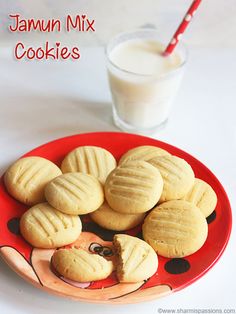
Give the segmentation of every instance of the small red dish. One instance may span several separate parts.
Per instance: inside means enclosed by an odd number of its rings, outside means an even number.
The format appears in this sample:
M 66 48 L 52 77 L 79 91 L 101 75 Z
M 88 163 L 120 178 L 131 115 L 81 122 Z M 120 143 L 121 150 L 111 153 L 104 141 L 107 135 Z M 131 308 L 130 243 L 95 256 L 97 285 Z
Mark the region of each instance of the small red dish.
M 232 221 L 230 204 L 227 195 L 219 181 L 209 169 L 199 161 L 187 153 L 169 144 L 146 137 L 123 133 L 100 132 L 96 133 L 80 134 L 59 139 L 41 146 L 31 151 L 23 156 L 40 156 L 48 159 L 60 166 L 61 161 L 67 153 L 78 146 L 93 145 L 102 147 L 110 151 L 117 160 L 129 149 L 142 145 L 151 145 L 160 147 L 175 155 L 185 159 L 192 167 L 196 176 L 208 182 L 216 192 L 218 199 L 216 209 L 207 219 L 209 226 L 209 232 L 207 240 L 202 248 L 196 253 L 184 258 L 170 259 L 159 257 L 159 265 L 157 273 L 147 280 L 140 283 L 130 284 L 124 284 L 118 283 L 114 273 L 106 280 L 84 283 L 73 282 L 59 276 L 51 267 L 50 260 L 54 250 L 35 249 L 25 242 L 19 232 L 19 219 L 27 207 L 15 200 L 6 192 L 2 178 L 0 184 L 1 217 L 0 222 L 0 251 L 2 256 L 13 270 L 34 285 L 49 292 L 81 301 L 100 303 L 132 303 L 155 299 L 161 296 L 166 295 L 184 288 L 191 284 L 202 276 L 215 264 L 222 254 L 228 242 L 230 236 Z M 96 225 L 86 216 L 82 216 L 83 232 L 75 244 L 91 252 L 106 252 L 112 259 L 112 238 L 115 232 L 106 230 Z M 135 236 L 141 237 L 141 225 L 126 232 Z M 94 250 L 95 246 L 100 246 L 100 250 Z

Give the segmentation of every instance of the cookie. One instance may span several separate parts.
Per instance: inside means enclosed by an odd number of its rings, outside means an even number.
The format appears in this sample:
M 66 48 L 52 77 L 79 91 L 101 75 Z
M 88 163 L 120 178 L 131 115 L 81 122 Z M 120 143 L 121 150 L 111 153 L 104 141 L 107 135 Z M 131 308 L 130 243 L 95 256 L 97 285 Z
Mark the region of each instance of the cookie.
M 193 187 L 183 199 L 192 203 L 198 207 L 203 213 L 207 218 L 214 210 L 216 206 L 217 202 L 217 198 L 216 194 L 210 185 L 204 181 L 196 178 Z
M 163 181 L 159 171 L 152 165 L 144 161 L 135 160 L 123 163 L 110 173 L 105 184 L 105 195 L 108 203 L 112 209 L 121 213 L 134 214 L 143 213 L 151 209 L 158 201 L 162 192 L 163 186 Z
M 55 252 L 52 257 L 52 264 L 56 271 L 63 276 L 68 279 L 80 282 L 87 282 L 104 279 L 108 277 L 112 273 L 113 269 L 113 263 L 100 256 L 96 254 L 91 254 L 82 249 L 72 248 L 70 249 L 60 249 Z
M 111 171 L 116 167 L 116 161 L 112 154 L 108 151 L 100 147 L 92 146 L 82 146 L 75 149 L 68 154 L 64 159 L 61 165 L 61 169 L 63 173 L 74 172 L 80 172 L 93 175 L 95 177 L 104 185 L 106 178 Z
M 67 214 L 75 215 L 86 214 L 96 210 L 101 206 L 104 200 L 104 195 L 102 186 L 100 182 L 94 177 L 90 175 L 82 173 L 70 173 L 64 174 L 56 178 L 49 183 L 47 185 L 45 189 L 45 196 L 49 204 L 60 211 Z
M 90 214 L 90 216 L 95 223 L 106 229 L 117 231 L 122 231 L 130 229 L 136 226 L 142 222 L 145 216 L 145 213 L 135 214 L 123 214 L 115 211 L 106 203 L 108 202 L 104 202 L 102 206 L 97 210 Z
M 120 158 L 119 163 L 120 164 L 127 161 L 132 160 L 140 160 L 147 161 L 154 158 L 159 156 L 170 155 L 167 151 L 161 148 L 154 146 L 144 145 L 146 146 L 139 146 L 129 150 Z
M 159 255 L 169 258 L 178 258 L 187 256 L 194 253 L 200 249 L 206 240 L 208 232 L 208 226 L 204 215 L 195 205 L 183 200 L 174 200 L 163 203 L 152 210 L 145 219 L 142 229 L 143 231 L 143 236 L 146 242 L 150 244 L 157 253 Z
M 20 220 L 20 231 L 25 240 L 30 243 L 33 247 L 49 249 L 50 248 L 55 248 L 70 244 L 76 240 L 80 236 L 82 226 L 79 216 L 73 216 L 61 213 L 61 212 L 56 210 L 47 203 L 42 203 L 34 206 L 27 210 L 23 215 Z
M 138 238 L 134 237 L 124 234 L 118 234 L 114 236 L 113 243 L 115 248 L 118 255 L 117 270 L 117 277 L 120 282 L 138 282 L 147 279 L 153 275 L 157 270 L 158 264 L 158 260 L 157 255 L 150 245 L 149 245 L 144 241 Z
M 48 160 L 41 157 L 26 157 L 18 160 L 11 166 L 9 167 L 4 176 L 4 181 L 6 188 L 10 195 L 19 201 L 27 205 L 32 205 L 36 204 L 45 200 L 44 193 L 44 189 L 46 184 L 53 179 L 61 174 L 61 171 L 55 164 Z
M 164 183 L 163 191 L 159 203 L 164 202 L 170 200 L 182 199 L 190 190 L 194 183 L 194 173 L 191 167 L 184 159 L 174 156 L 168 155 L 170 156 L 165 156 L 157 157 L 149 161 L 151 164 L 159 170 L 163 179 Z

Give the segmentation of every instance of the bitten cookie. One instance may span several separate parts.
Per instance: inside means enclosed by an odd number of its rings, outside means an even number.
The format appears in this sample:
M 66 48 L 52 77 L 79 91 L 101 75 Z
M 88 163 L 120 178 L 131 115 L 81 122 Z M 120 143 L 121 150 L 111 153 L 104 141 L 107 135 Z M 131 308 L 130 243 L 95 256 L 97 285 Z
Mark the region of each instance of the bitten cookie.
M 162 192 L 163 186 L 163 181 L 159 171 L 152 165 L 144 161 L 136 161 L 127 162 L 120 165 L 114 170 L 110 174 L 107 179 L 105 185 L 105 193 L 106 199 L 111 208 L 116 211 L 122 213 L 134 214 L 146 212 L 152 208 L 158 201 Z
M 152 276 L 157 270 L 158 264 L 158 260 L 157 255 L 150 245 L 138 238 L 123 234 L 118 234 L 114 236 L 113 243 L 115 248 L 118 255 L 117 272 L 117 277 L 120 282 L 138 282 L 146 279 Z
M 104 195 L 102 186 L 100 182 L 94 177 L 90 175 L 76 172 L 78 173 L 70 173 L 64 174 L 56 178 L 46 185 L 45 194 L 47 200 L 49 204 L 63 213 L 75 215 L 86 214 L 96 210 L 101 206 L 104 200 Z
M 143 229 L 143 236 L 146 242 L 150 244 L 157 253 L 159 255 L 170 258 L 180 258 L 194 253 L 200 249 L 206 240 L 208 232 L 208 228 L 206 220 L 202 212 L 194 205 L 188 202 L 181 200 L 174 200 L 163 203 L 152 210 L 145 219 L 142 229 Z
M 204 181 L 196 178 L 193 187 L 183 199 L 192 203 L 198 207 L 203 213 L 207 218 L 214 210 L 216 206 L 217 202 L 217 198 L 216 194 L 210 185 Z
M 151 164 L 159 170 L 163 179 L 164 183 L 163 191 L 159 203 L 166 201 L 171 200 L 181 199 L 189 192 L 192 187 L 194 183 L 194 173 L 191 167 L 185 160 L 178 157 L 169 155 L 170 156 L 165 156 L 157 157 L 149 161 Z
M 61 171 L 55 164 L 48 160 L 40 157 L 26 157 L 18 160 L 11 166 L 9 167 L 4 176 L 4 182 L 9 194 L 19 201 L 25 204 L 29 205 L 33 205 L 37 203 L 41 202 L 45 200 L 44 193 L 44 189 L 46 184 L 53 179 L 61 174 Z
M 167 151 L 163 149 L 158 147 L 145 145 L 146 146 L 139 146 L 129 150 L 120 158 L 119 163 L 120 164 L 127 161 L 132 160 L 142 160 L 147 161 L 156 157 L 166 155 L 171 155 Z
M 33 246 L 37 248 L 43 248 L 47 249 L 51 248 L 55 248 L 70 244 L 76 240 L 79 236 L 82 228 L 80 218 L 77 216 L 73 216 L 61 213 L 61 212 L 56 210 L 47 203 L 42 203 L 36 205 L 32 207 L 24 213 L 20 220 L 20 227 L 21 235 Z
M 80 282 L 87 282 L 104 279 L 108 277 L 112 273 L 113 269 L 113 263 L 100 256 L 95 254 L 91 254 L 81 249 L 72 248 L 70 249 L 60 249 L 55 252 L 52 257 L 52 263 L 55 269 L 63 276 L 69 279 Z
M 104 185 L 106 178 L 111 171 L 116 167 L 116 161 L 112 154 L 108 151 L 100 147 L 92 146 L 83 146 L 75 149 L 68 154 L 63 161 L 61 167 L 63 173 L 74 172 L 80 172 L 93 175 L 95 177 Z
M 113 210 L 105 201 L 102 206 L 97 210 L 90 214 L 90 216 L 94 222 L 95 222 L 102 227 L 106 229 L 118 231 L 122 231 L 130 229 L 136 226 L 143 221 L 144 217 L 145 217 L 145 213 L 137 214 L 122 214 Z

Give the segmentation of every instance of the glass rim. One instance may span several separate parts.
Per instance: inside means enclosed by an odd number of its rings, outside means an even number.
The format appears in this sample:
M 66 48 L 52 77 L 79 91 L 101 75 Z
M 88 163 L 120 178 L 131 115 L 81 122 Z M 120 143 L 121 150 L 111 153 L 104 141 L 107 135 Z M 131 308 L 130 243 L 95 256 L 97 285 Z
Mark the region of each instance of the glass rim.
M 184 67 L 188 59 L 188 50 L 186 46 L 183 42 L 179 42 L 177 47 L 175 48 L 178 49 L 178 47 L 183 48 L 185 57 L 180 59 L 183 59 L 179 66 L 161 75 L 155 74 L 142 74 L 135 72 L 127 70 L 119 66 L 112 61 L 109 55 L 109 46 L 116 40 L 126 35 L 142 32 L 158 34 L 158 30 L 151 28 L 138 28 L 136 29 L 119 33 L 111 38 L 107 44 L 105 50 L 106 57 L 108 62 L 115 68 L 121 72 L 131 75 L 146 78 L 156 78 L 161 79 L 171 75 L 178 71 Z M 128 39 L 125 41 L 131 40 L 133 39 Z

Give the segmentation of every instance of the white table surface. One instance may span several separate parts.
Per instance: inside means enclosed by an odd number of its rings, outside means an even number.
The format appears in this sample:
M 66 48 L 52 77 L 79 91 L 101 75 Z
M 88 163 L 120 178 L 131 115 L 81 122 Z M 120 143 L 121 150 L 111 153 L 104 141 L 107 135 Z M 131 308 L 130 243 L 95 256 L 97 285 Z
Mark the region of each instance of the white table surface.
M 8 165 L 24 153 L 41 144 L 57 138 L 73 134 L 94 131 L 117 131 L 111 120 L 111 102 L 107 84 L 103 50 L 96 48 L 83 50 L 83 58 L 78 62 L 15 62 L 8 49 L 2 49 L 0 53 L 0 170 L 2 174 Z M 235 78 L 236 66 L 235 50 L 219 48 L 216 50 L 190 47 L 189 63 L 181 89 L 176 100 L 172 115 L 166 128 L 152 136 L 186 150 L 207 165 L 217 176 L 227 191 L 232 207 L 234 217 L 236 208 L 236 111 L 235 100 L 236 82 Z M 234 227 L 229 244 L 218 263 L 202 278 L 187 288 L 170 296 L 154 301 L 134 305 L 114 306 L 98 305 L 76 302 L 50 295 L 33 287 L 18 276 L 0 259 L 0 313 L 84 313 L 157 313 L 158 308 L 169 309 L 215 309 L 236 308 L 234 281 L 236 277 L 235 231 Z

